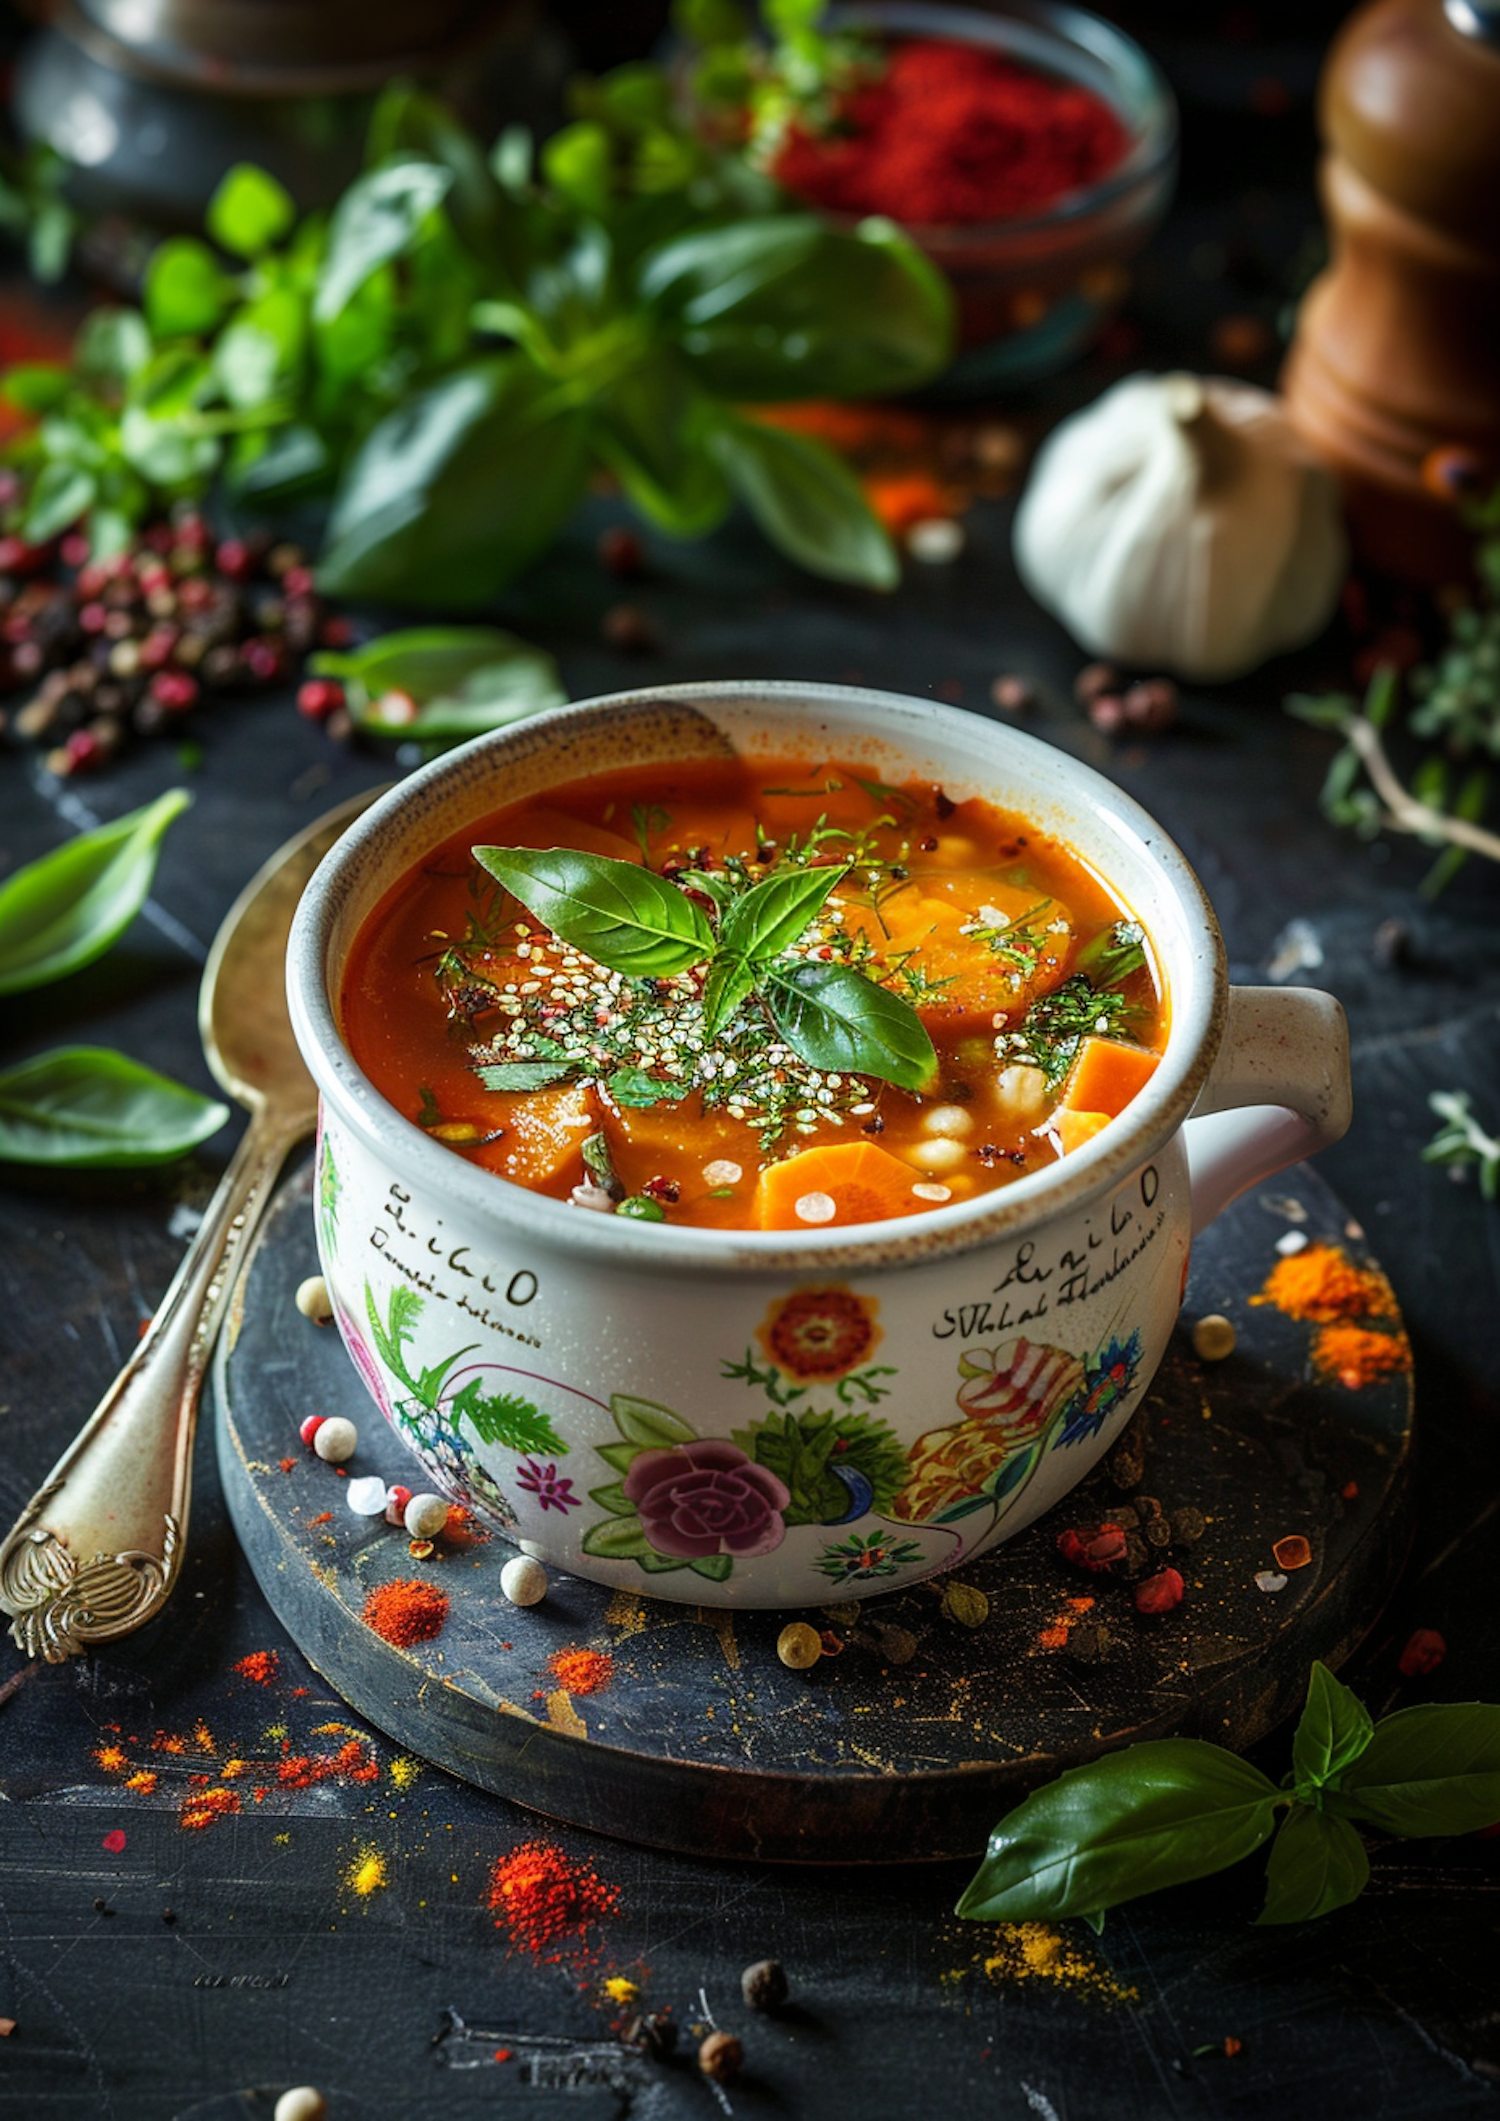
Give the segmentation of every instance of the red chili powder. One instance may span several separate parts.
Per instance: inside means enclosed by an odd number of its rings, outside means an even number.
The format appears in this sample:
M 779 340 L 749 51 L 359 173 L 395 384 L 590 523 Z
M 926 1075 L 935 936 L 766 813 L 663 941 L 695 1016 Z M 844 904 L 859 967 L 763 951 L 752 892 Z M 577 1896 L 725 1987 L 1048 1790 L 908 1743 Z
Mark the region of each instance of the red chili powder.
M 363 1617 L 366 1624 L 393 1645 L 407 1647 L 432 1639 L 441 1632 L 449 1613 L 449 1600 L 444 1593 L 429 1583 L 415 1579 L 395 1579 L 371 1591 L 363 1606 Z
M 279 1673 L 279 1655 L 275 1650 L 252 1652 L 237 1662 L 233 1668 L 236 1673 L 248 1680 L 261 1686 L 270 1686 Z
M 358 1740 L 350 1740 L 335 1753 L 306 1755 L 287 1755 L 277 1765 L 277 1783 L 284 1787 L 309 1788 L 332 1778 L 364 1783 L 375 1781 L 379 1776 L 379 1764 L 368 1747 Z
M 818 137 L 794 128 L 773 167 L 776 178 L 803 198 L 838 213 L 891 215 L 910 225 L 938 226 L 999 220 L 1036 213 L 1066 194 L 1095 182 L 1123 158 L 1126 130 L 1110 107 L 1090 91 L 969 45 L 938 39 L 915 39 L 895 45 L 886 69 L 844 98 L 836 130 Z
M 613 1660 L 610 1655 L 581 1648 L 569 1648 L 554 1653 L 548 1662 L 548 1669 L 562 1687 L 572 1694 L 587 1695 L 603 1691 L 610 1685 L 613 1677 Z
M 203 1831 L 221 1817 L 237 1814 L 241 1811 L 241 1799 L 237 1793 L 221 1787 L 210 1787 L 191 1791 L 183 1799 L 179 1813 L 179 1827 L 189 1831 Z
M 513 1943 L 534 1958 L 555 1961 L 565 1956 L 568 1945 L 577 1946 L 591 1926 L 618 1911 L 619 1889 L 603 1881 L 591 1866 L 571 1860 L 559 1846 L 542 1841 L 522 1843 L 494 1864 L 488 1883 L 485 1903 L 499 1924 L 507 1928 Z

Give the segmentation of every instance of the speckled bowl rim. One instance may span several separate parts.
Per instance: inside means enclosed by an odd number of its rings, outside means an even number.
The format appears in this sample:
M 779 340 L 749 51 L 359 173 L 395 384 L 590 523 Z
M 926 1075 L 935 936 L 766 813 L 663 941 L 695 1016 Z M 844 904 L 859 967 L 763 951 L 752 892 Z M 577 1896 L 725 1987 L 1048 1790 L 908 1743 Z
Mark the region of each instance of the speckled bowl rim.
M 295 1035 L 329 1113 L 388 1169 L 477 1218 L 519 1227 L 528 1242 L 619 1268 L 680 1277 L 889 1269 L 970 1251 L 1027 1233 L 1098 1198 L 1161 1152 L 1190 1113 L 1216 1059 L 1228 1008 L 1224 945 L 1207 896 L 1180 849 L 1140 805 L 1094 770 L 1020 730 L 914 696 L 826 684 L 751 680 L 677 684 L 604 695 L 547 712 L 449 751 L 392 788 L 355 821 L 314 873 L 295 916 L 288 951 L 289 1002 Z M 714 722 L 715 708 L 732 717 L 830 718 L 829 755 L 870 753 L 872 715 L 885 725 L 874 747 L 903 752 L 917 773 L 932 742 L 970 754 L 984 792 L 1006 805 L 1005 761 L 1019 761 L 1024 779 L 1056 778 L 1047 818 L 1020 800 L 1011 803 L 1061 838 L 1108 834 L 1152 875 L 1185 934 L 1180 948 L 1164 947 L 1160 897 L 1147 910 L 1118 882 L 1119 894 L 1146 926 L 1161 960 L 1172 1010 L 1168 1046 L 1161 1065 L 1121 1118 L 1058 1164 L 976 1198 L 900 1220 L 849 1227 L 834 1233 L 701 1230 L 588 1214 L 467 1163 L 393 1108 L 356 1065 L 340 1034 L 335 1003 L 343 962 L 330 963 L 338 926 L 363 886 L 371 906 L 394 877 L 373 888 L 386 840 L 398 831 L 407 843 L 400 868 L 420 858 L 423 820 L 442 817 L 424 841 L 429 849 L 458 828 L 448 809 L 462 790 L 483 787 L 475 819 L 507 800 L 495 785 L 504 763 L 557 755 L 556 783 L 590 769 L 567 754 L 662 718 Z

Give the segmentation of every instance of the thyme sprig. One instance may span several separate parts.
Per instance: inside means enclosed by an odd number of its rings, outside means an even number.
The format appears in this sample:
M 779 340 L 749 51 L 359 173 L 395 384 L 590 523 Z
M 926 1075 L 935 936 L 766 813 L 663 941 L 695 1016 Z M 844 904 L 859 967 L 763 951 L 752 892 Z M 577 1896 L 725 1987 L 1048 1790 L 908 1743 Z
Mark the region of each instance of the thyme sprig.
M 1461 1091 L 1434 1091 L 1427 1103 L 1443 1124 L 1422 1152 L 1423 1160 L 1461 1170 L 1477 1170 L 1481 1192 L 1486 1200 L 1493 1201 L 1500 1197 L 1500 1140 L 1486 1130 L 1473 1112 L 1469 1093 Z
M 1383 665 L 1374 672 L 1361 701 L 1348 694 L 1292 695 L 1285 704 L 1295 717 L 1341 736 L 1344 744 L 1331 760 L 1320 799 L 1325 816 L 1367 838 L 1387 830 L 1409 835 L 1440 851 L 1419 888 L 1423 897 L 1435 898 L 1471 854 L 1500 862 L 1500 835 L 1486 821 L 1492 809 L 1494 763 L 1500 761 L 1500 490 L 1499 486 L 1487 499 L 1464 510 L 1475 537 L 1476 590 L 1449 617 L 1447 637 L 1434 663 L 1413 670 L 1406 701 L 1398 671 Z M 1404 706 L 1406 731 L 1427 745 L 1407 784 L 1389 757 L 1386 741 Z

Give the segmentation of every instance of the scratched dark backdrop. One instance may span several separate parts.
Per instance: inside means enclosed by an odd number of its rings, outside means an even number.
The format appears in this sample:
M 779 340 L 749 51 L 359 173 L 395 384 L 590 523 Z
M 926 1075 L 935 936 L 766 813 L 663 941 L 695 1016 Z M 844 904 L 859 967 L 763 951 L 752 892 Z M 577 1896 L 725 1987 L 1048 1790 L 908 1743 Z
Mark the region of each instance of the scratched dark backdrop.
M 507 1947 L 481 1902 L 489 1867 L 538 1823 L 431 1770 L 400 1787 L 388 1744 L 367 1733 L 380 1778 L 290 1790 L 192 1833 L 178 1823 L 189 1776 L 292 1745 L 337 1746 L 319 1724 L 357 1724 L 286 1642 L 237 1553 L 202 1449 L 189 1562 L 173 1608 L 141 1636 L 81 1664 L 29 1671 L 7 1643 L 0 1657 L 0 1991 L 0 2113 L 82 2121 L 269 2115 L 279 2089 L 314 2081 L 339 2117 L 470 2113 L 709 2117 L 725 2104 L 687 2062 L 652 2065 L 618 2048 L 600 1981 L 623 1975 L 683 2021 L 708 2014 L 746 2036 L 747 2072 L 726 2098 L 738 2115 L 902 2116 L 933 2111 L 1070 2121 L 1486 2113 L 1500 2088 L 1499 1841 L 1388 1846 L 1361 1903 L 1305 1931 L 1256 1931 L 1254 1881 L 1237 1875 L 1111 1916 L 1089 1983 L 992 1982 L 987 1935 L 948 1913 L 964 1871 L 794 1872 L 677 1859 L 557 1831 L 621 1896 L 588 1965 L 541 1965 Z M 1433 910 L 1412 899 L 1423 857 L 1339 840 L 1315 812 L 1327 746 L 1278 712 L 1285 685 L 1341 673 L 1341 643 L 1186 705 L 1177 729 L 1145 750 L 1106 748 L 1068 698 L 1079 657 L 1017 589 L 1008 558 L 1008 506 L 977 508 L 963 557 L 949 570 L 914 568 L 891 603 L 810 585 L 736 527 L 701 548 L 665 549 L 641 596 L 665 643 L 648 665 L 601 649 L 598 622 L 619 591 L 594 566 L 590 520 L 508 602 L 510 619 L 557 650 L 575 697 L 642 679 L 794 674 L 954 696 L 979 713 L 999 670 L 1025 671 L 1041 688 L 1041 733 L 1116 777 L 1158 814 L 1200 870 L 1224 923 L 1236 978 L 1260 979 L 1292 920 L 1306 922 L 1317 979 L 1346 1001 L 1355 1037 L 1356 1125 L 1321 1165 L 1391 1272 L 1416 1344 L 1420 1442 L 1418 1536 L 1411 1565 L 1349 1674 L 1375 1710 L 1415 1699 L 1500 1698 L 1500 1650 L 1492 1620 L 1499 1487 L 1500 1213 L 1418 1162 L 1432 1086 L 1467 1086 L 1495 1110 L 1500 967 L 1496 879 L 1467 872 Z M 244 878 L 301 820 L 386 771 L 376 757 L 335 752 L 282 701 L 224 711 L 207 725 L 195 807 L 166 844 L 152 920 L 98 972 L 32 997 L 5 1024 L 15 1054 L 74 1039 L 117 1044 L 208 1088 L 192 1027 L 201 952 Z M 175 1181 L 0 1188 L 0 1516 L 9 1521 L 108 1380 L 181 1256 L 182 1205 L 202 1204 L 227 1150 Z M 1275 316 L 1285 268 L 1307 231 L 1305 87 L 1266 126 L 1217 124 L 1220 85 L 1190 107 L 1184 199 L 1143 270 L 1133 309 L 1142 363 L 1211 366 L 1211 325 L 1228 309 Z M 84 817 L 14 754 L 0 768 L 0 860 L 28 860 Z M 163 748 L 75 791 L 99 815 L 113 815 L 170 784 L 176 764 Z M 789 1966 L 796 2006 L 777 2020 L 750 2018 L 737 1996 L 740 1967 L 770 1952 Z M 1417 1624 L 1446 1635 L 1448 1659 L 1433 1680 L 1402 1683 L 1395 1652 Z M 1017 409 L 1028 421 L 1091 394 L 1119 365 L 1098 364 Z M 1411 963 L 1377 966 L 1371 938 L 1388 917 L 1412 924 Z M 125 1736 L 158 1785 L 133 1792 L 97 1753 Z M 275 1684 L 256 1688 L 230 1668 L 262 1648 L 281 1651 Z M 368 1850 L 383 1860 L 386 1884 L 363 1896 L 348 1881 Z

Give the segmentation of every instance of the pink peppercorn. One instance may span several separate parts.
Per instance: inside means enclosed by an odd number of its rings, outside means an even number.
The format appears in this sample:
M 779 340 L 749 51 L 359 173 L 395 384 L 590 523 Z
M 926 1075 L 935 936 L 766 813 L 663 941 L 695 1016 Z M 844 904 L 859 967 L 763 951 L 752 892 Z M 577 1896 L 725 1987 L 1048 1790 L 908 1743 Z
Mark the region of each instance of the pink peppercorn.
M 100 763 L 104 754 L 104 748 L 97 737 L 87 729 L 81 729 L 73 732 L 67 739 L 64 747 L 72 771 L 85 771 Z
M 84 603 L 79 610 L 78 617 L 79 626 L 85 634 L 94 635 L 102 633 L 106 626 L 109 615 L 106 607 L 99 601 L 93 600 Z
M 1057 1536 L 1057 1550 L 1064 1560 L 1095 1573 L 1105 1570 L 1126 1557 L 1127 1543 L 1123 1529 L 1112 1523 L 1107 1522 L 1091 1527 L 1067 1530 Z
M 311 720 L 322 721 L 345 704 L 344 687 L 336 681 L 325 679 L 310 679 L 298 689 L 296 702 L 299 713 Z
M 300 1423 L 299 1436 L 305 1446 L 311 1447 L 315 1436 L 325 1417 L 317 1414 L 310 1414 Z
M 236 581 L 244 580 L 253 572 L 254 559 L 249 547 L 240 539 L 225 539 L 218 547 L 215 554 L 215 564 L 219 574 Z
M 253 637 L 243 643 L 240 653 L 243 666 L 257 681 L 269 683 L 278 676 L 281 666 L 280 653 L 270 641 L 259 637 Z
M 76 568 L 82 567 L 89 560 L 91 548 L 89 539 L 81 533 L 72 533 L 62 539 L 59 550 L 60 557 L 64 564 Z
M 1176 1569 L 1168 1567 L 1139 1583 L 1135 1589 L 1134 1600 L 1137 1610 L 1147 1615 L 1159 1615 L 1172 1610 L 1182 1603 L 1185 1593 L 1183 1578 Z
M 354 629 L 351 621 L 344 617 L 335 615 L 324 620 L 318 635 L 320 645 L 337 650 L 351 645 L 354 638 Z
M 1446 1655 L 1446 1640 L 1437 1630 L 1419 1629 L 1413 1632 L 1400 1654 L 1398 1667 L 1403 1677 L 1428 1676 L 1442 1664 Z
M 183 713 L 192 708 L 199 698 L 200 689 L 197 680 L 187 672 L 162 669 L 151 680 L 150 690 L 153 697 L 163 709 L 170 713 Z
M 162 670 L 170 662 L 180 637 L 177 629 L 169 627 L 159 627 L 153 629 L 140 644 L 140 669 L 149 672 Z
M 392 689 L 379 696 L 373 704 L 371 711 L 372 718 L 389 727 L 407 726 L 416 721 L 419 713 L 417 702 L 408 692 Z
M 286 570 L 281 578 L 281 589 L 287 597 L 310 595 L 314 588 L 314 577 L 311 569 L 304 566 L 294 566 Z

